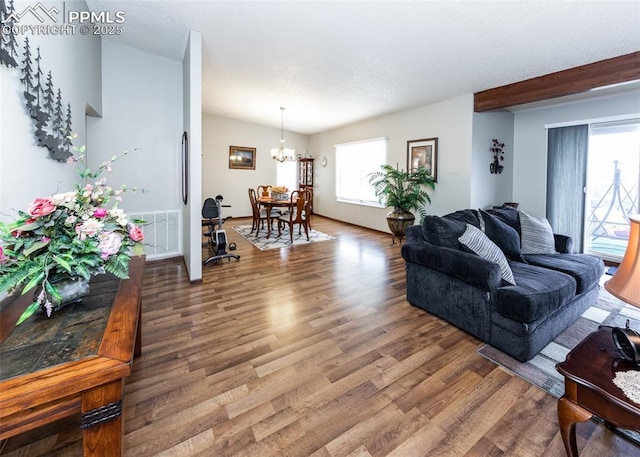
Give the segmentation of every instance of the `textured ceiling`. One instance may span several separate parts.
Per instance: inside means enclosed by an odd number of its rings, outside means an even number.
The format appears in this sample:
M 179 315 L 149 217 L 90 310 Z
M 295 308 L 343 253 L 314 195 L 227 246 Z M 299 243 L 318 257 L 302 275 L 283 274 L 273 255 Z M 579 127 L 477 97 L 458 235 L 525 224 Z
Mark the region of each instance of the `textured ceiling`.
M 494 87 L 640 50 L 640 1 L 346 1 L 312 2 L 252 1 L 134 1 L 86 0 L 92 11 L 125 11 L 126 19 L 122 36 L 108 38 L 139 49 L 181 61 L 190 29 L 201 32 L 203 41 L 203 110 L 208 113 L 280 127 L 280 106 L 285 106 L 285 129 L 306 134 L 316 133 L 360 120 Z

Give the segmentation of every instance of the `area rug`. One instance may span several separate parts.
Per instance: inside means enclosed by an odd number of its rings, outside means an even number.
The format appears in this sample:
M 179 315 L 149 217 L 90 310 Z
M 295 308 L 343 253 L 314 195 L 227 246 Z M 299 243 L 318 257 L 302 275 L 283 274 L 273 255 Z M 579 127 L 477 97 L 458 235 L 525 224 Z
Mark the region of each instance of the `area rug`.
M 522 363 L 487 344 L 481 347 L 478 352 L 485 357 L 520 377 L 526 381 L 542 389 L 558 399 L 564 394 L 564 377 L 554 368 L 557 363 L 565 360 L 567 354 L 572 349 L 590 333 L 596 331 L 600 325 L 624 327 L 628 318 L 633 329 L 640 329 L 640 309 L 625 303 L 608 293 L 602 286 L 598 300 L 595 305 L 586 310 L 580 318 L 550 343 L 538 354 L 526 363 Z M 640 445 L 640 433 L 620 429 L 621 434 Z M 609 277 L 605 276 L 601 282 L 601 286 Z
M 312 229 L 309 232 L 309 241 L 307 241 L 304 229 L 300 235 L 296 226 L 294 230 L 293 243 L 291 243 L 288 230 L 282 231 L 282 235 L 278 236 L 277 228 L 271 232 L 271 236 L 267 240 L 265 230 L 261 230 L 256 238 L 256 232 L 251 233 L 251 225 L 242 225 L 234 227 L 234 230 L 244 238 L 260 250 L 265 250 L 290 247 L 300 245 L 325 241 L 334 240 L 334 237 Z

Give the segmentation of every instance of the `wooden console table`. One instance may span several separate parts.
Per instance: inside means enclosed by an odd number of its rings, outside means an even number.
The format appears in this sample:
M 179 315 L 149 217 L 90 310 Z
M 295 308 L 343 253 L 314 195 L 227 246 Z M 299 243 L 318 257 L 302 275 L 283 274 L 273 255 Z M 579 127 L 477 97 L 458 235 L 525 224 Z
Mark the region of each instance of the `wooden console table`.
M 102 275 L 92 278 L 90 294 L 80 303 L 63 309 L 48 318 L 43 314 L 37 314 L 14 329 L 15 320 L 30 302 L 30 297 L 22 296 L 17 299 L 6 299 L 0 306 L 0 440 L 10 437 L 74 414 L 82 414 L 83 451 L 85 456 L 113 457 L 122 455 L 124 422 L 121 414 L 125 377 L 130 374 L 133 357 L 141 354 L 141 294 L 145 257 L 133 257 L 129 269 L 129 279 L 121 281 L 110 275 Z
M 638 367 L 620 358 L 613 342 L 611 328 L 603 327 L 586 338 L 568 354 L 564 362 L 557 364 L 557 369 L 565 378 L 565 393 L 558 401 L 558 418 L 565 449 L 569 457 L 577 457 L 575 426 L 577 422 L 587 421 L 595 415 L 609 424 L 626 429 L 640 430 L 640 406 L 627 398 L 613 382 L 616 371 L 638 370 Z

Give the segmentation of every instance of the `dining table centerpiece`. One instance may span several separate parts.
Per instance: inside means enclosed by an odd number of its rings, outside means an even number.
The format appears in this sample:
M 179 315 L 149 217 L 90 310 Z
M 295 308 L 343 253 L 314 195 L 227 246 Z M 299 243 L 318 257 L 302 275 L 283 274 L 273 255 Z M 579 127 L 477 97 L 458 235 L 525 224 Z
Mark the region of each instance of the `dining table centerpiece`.
M 87 167 L 83 155 L 71 157 L 67 162 L 76 163 L 81 182 L 77 184 L 75 190 L 37 198 L 29 205 L 26 211 L 18 210 L 18 216 L 14 221 L 7 223 L 0 222 L 0 293 L 7 292 L 33 293 L 33 301 L 20 316 L 16 324 L 20 324 L 31 316 L 39 309 L 43 309 L 49 317 L 68 302 L 75 302 L 89 292 L 88 283 L 92 276 L 108 272 L 121 279 L 128 278 L 129 261 L 132 255 L 140 255 L 144 252 L 142 244 L 144 237 L 139 220 L 131 220 L 118 206 L 124 192 L 139 190 L 124 185 L 116 189 L 106 185 L 106 178 L 99 178 L 104 171 L 111 171 L 113 163 L 128 153 L 124 152 L 103 163 L 94 171 Z M 84 153 L 84 147 L 77 150 Z
M 271 195 L 273 199 L 278 200 L 285 200 L 289 199 L 289 190 L 287 187 L 283 186 L 275 186 L 271 188 Z

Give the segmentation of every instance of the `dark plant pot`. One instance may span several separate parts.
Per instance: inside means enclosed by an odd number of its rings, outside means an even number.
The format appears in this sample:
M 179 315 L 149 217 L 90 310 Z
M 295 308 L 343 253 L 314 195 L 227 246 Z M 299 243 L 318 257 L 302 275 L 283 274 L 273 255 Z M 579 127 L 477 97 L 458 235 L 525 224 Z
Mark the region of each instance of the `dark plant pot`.
M 55 312 L 69 305 L 80 302 L 83 297 L 87 296 L 90 292 L 89 282 L 82 278 L 75 277 L 73 278 L 69 278 L 59 279 L 52 281 L 52 285 L 55 286 L 61 298 L 60 300 L 53 299 L 52 310 Z M 40 294 L 41 289 L 40 287 L 35 291 L 34 300 Z
M 414 214 L 408 211 L 395 209 L 387 213 L 386 217 L 389 227 L 393 235 L 392 244 L 394 244 L 397 237 L 400 243 L 405 237 L 406 228 L 414 224 L 415 220 Z

